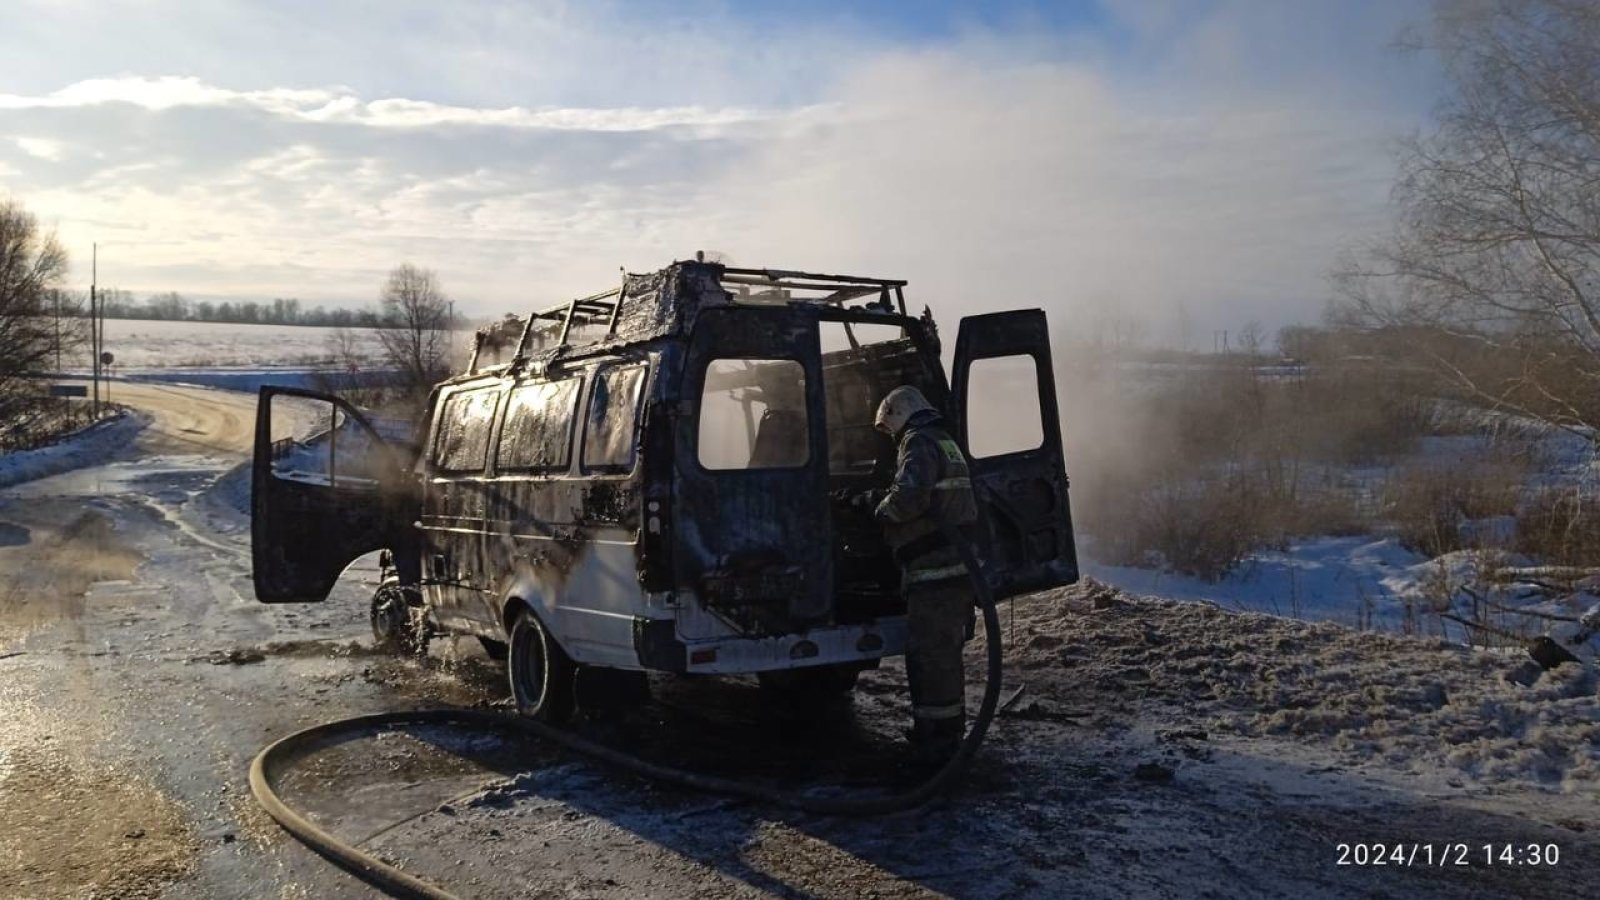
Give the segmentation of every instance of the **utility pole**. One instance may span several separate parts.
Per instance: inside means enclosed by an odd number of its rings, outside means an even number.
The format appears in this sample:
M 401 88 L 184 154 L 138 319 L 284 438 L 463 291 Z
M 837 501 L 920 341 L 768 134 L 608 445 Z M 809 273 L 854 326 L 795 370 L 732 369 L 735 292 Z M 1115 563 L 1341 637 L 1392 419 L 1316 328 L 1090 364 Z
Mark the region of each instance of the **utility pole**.
M 92 259 L 90 305 L 91 347 L 91 365 L 93 390 L 92 417 L 98 421 L 100 410 L 99 372 L 97 278 L 97 242 L 92 245 Z

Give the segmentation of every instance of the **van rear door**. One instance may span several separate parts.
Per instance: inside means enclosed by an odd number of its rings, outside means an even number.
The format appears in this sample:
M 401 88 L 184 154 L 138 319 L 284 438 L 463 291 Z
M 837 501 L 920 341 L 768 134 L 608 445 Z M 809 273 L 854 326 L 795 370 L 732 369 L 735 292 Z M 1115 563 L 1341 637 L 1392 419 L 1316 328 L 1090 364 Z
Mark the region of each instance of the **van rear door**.
M 296 388 L 265 386 L 259 392 L 252 473 L 252 557 L 256 599 L 266 603 L 319 602 L 326 598 L 347 564 L 364 554 L 384 547 L 414 554 L 412 527 L 418 512 L 415 490 L 409 484 L 408 472 L 414 454 L 398 434 L 382 435 L 372 421 L 338 397 Z
M 988 581 L 996 598 L 1073 583 L 1079 578 L 1046 317 L 1044 311 L 1033 308 L 968 317 L 961 321 L 953 363 L 952 400 L 958 439 L 969 458 L 976 492 L 989 526 L 979 530 Z
M 783 634 L 825 621 L 832 612 L 831 532 L 823 390 L 816 320 L 785 307 L 704 308 L 697 318 L 683 370 L 680 423 L 675 437 L 673 507 L 676 579 L 679 585 L 694 591 L 702 603 L 749 634 Z

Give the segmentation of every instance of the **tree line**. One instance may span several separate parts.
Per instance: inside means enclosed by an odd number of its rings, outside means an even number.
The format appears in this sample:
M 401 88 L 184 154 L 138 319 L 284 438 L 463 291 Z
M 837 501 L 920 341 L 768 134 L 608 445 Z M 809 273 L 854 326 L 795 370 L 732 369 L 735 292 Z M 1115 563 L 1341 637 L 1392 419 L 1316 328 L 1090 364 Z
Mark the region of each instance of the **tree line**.
M 131 292 L 115 289 L 100 291 L 97 298 L 104 303 L 106 318 L 146 320 L 375 328 L 384 326 L 379 310 L 316 307 L 305 308 L 299 298 L 274 298 L 269 302 L 192 300 L 174 291 L 154 293 L 142 301 L 136 299 Z

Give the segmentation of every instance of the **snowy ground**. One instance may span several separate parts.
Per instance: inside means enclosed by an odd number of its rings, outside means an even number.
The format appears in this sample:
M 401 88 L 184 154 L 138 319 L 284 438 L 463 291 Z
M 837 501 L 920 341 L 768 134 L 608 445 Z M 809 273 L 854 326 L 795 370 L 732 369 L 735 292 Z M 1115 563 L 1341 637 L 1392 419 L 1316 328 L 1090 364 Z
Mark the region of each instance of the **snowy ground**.
M 1372 532 L 1353 536 L 1306 536 L 1290 541 L 1285 549 L 1253 551 L 1236 569 L 1214 582 L 1154 568 L 1104 565 L 1092 559 L 1092 535 L 1086 543 L 1084 573 L 1129 592 L 1170 598 L 1211 602 L 1226 609 L 1337 623 L 1351 628 L 1436 636 L 1464 642 L 1473 636 L 1459 623 L 1438 615 L 1439 609 L 1504 628 L 1511 633 L 1540 634 L 1548 621 L 1504 612 L 1467 611 L 1485 596 L 1494 604 L 1548 615 L 1577 616 L 1600 601 L 1593 592 L 1550 589 L 1514 581 L 1518 572 L 1537 572 L 1540 561 L 1506 551 L 1516 523 L 1509 515 L 1461 522 L 1460 529 L 1477 548 L 1430 557 L 1407 549 L 1380 520 Z M 1600 460 L 1590 439 L 1504 416 L 1482 417 L 1482 421 L 1455 424 L 1476 425 L 1480 432 L 1424 437 L 1415 453 L 1386 467 L 1353 468 L 1344 473 L 1347 481 L 1372 486 L 1405 466 L 1468 467 L 1501 453 L 1517 454 L 1532 461 L 1523 488 L 1592 486 L 1600 475 Z
M 115 415 L 63 436 L 52 444 L 30 450 L 0 453 L 0 488 L 90 465 L 103 463 L 117 455 L 148 422 L 148 417 L 136 411 L 120 411 Z

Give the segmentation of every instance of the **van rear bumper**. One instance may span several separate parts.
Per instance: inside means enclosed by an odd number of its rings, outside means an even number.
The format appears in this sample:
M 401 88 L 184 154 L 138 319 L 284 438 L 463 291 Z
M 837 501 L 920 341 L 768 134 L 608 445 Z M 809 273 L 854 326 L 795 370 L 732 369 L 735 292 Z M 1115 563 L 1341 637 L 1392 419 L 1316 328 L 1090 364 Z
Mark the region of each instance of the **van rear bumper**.
M 905 653 L 907 626 L 905 616 L 893 616 L 864 624 L 811 629 L 805 632 L 764 638 L 722 637 L 685 641 L 678 636 L 675 619 L 634 618 L 633 641 L 641 668 L 666 672 L 712 674 L 740 674 L 873 660 Z

